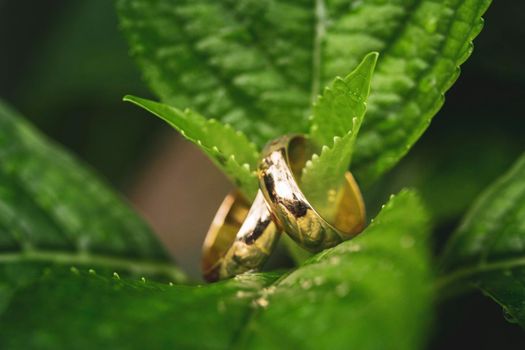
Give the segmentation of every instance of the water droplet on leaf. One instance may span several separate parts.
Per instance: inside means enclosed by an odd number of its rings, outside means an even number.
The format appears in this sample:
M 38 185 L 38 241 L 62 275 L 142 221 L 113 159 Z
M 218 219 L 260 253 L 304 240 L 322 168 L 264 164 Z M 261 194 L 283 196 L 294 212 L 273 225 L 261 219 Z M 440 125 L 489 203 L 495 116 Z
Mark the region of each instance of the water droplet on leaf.
M 312 281 L 310 280 L 303 280 L 301 283 L 301 287 L 306 290 L 310 288 L 311 288 L 312 284 Z
M 345 297 L 349 292 L 350 288 L 349 288 L 348 284 L 344 283 L 340 283 L 342 284 L 337 285 L 335 289 L 336 295 L 340 297 Z

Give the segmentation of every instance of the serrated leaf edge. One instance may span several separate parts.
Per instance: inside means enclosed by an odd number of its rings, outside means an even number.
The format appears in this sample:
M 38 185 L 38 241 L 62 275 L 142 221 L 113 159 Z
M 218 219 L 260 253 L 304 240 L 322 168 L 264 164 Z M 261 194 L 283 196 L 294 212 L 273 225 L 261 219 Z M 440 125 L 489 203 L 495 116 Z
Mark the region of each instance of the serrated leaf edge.
M 341 136 L 333 136 L 332 146 L 324 145 L 322 146 L 320 151 L 313 154 L 310 159 L 306 162 L 302 173 L 302 177 L 314 168 L 315 165 L 319 162 L 322 157 L 328 153 L 333 151 L 338 144 L 348 137 L 352 137 L 357 134 L 360 126 L 357 125 L 358 120 L 357 116 L 352 119 L 353 125 L 352 129 L 348 131 L 345 135 Z
M 216 146 L 211 146 L 205 145 L 201 139 L 190 137 L 182 127 L 171 122 L 144 105 L 138 104 L 142 100 L 157 103 L 157 102 L 144 99 L 130 95 L 126 95 L 123 99 L 125 101 L 136 105 L 146 110 L 164 121 L 176 130 L 187 140 L 199 146 L 204 153 L 207 154 L 216 165 L 221 169 L 221 165 L 218 159 L 221 158 L 238 165 L 238 169 L 244 169 L 250 177 L 254 178 L 254 184 L 256 181 L 256 172 L 249 163 L 245 162 L 242 163 L 238 162 L 234 154 L 224 152 Z M 177 113 L 182 114 L 187 118 L 199 118 L 204 128 L 205 128 L 212 124 L 219 125 L 227 130 L 232 131 L 238 136 L 242 138 L 250 148 L 250 150 L 254 159 L 258 159 L 258 153 L 256 145 L 252 143 L 242 131 L 236 129 L 231 125 L 227 123 L 223 123 L 213 118 L 208 119 L 196 112 L 188 108 L 181 110 L 175 107 L 165 104 L 164 105 Z M 223 171 L 228 177 L 232 179 L 234 183 L 238 183 L 234 174 L 229 174 Z M 255 193 L 244 193 L 250 197 L 255 196 Z

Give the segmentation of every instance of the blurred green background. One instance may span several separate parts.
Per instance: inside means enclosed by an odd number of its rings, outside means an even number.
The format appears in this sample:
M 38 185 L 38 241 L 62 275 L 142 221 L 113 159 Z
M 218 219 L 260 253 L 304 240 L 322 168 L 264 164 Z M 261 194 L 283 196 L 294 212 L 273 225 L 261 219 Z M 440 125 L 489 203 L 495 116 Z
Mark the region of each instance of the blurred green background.
M 182 266 L 194 276 L 198 274 L 200 245 L 216 208 L 230 187 L 221 174 L 192 146 L 182 141 L 165 125 L 145 112 L 120 100 L 126 93 L 153 98 L 141 80 L 139 71 L 128 56 L 126 43 L 119 31 L 112 1 L 102 0 L 52 1 L 0 0 L 0 96 L 12 104 L 49 136 L 69 149 L 93 167 L 117 189 L 123 193 L 149 222 Z M 499 1 L 494 3 L 485 16 L 485 28 L 475 42 L 475 52 L 464 65 L 458 81 L 447 95 L 446 103 L 426 133 L 404 160 L 379 183 L 365 192 L 371 214 L 392 193 L 407 185 L 418 188 L 434 216 L 435 232 L 432 244 L 437 254 L 473 198 L 502 173 L 525 148 L 525 124 L 522 109 L 525 92 L 525 53 L 524 2 Z M 501 340 L 506 338 L 508 349 L 525 349 L 525 340 L 519 327 L 507 324 L 498 305 L 479 295 L 466 297 L 449 303 L 439 310 L 433 342 L 435 349 L 456 348 L 466 343 L 469 348 L 486 349 L 501 347 Z

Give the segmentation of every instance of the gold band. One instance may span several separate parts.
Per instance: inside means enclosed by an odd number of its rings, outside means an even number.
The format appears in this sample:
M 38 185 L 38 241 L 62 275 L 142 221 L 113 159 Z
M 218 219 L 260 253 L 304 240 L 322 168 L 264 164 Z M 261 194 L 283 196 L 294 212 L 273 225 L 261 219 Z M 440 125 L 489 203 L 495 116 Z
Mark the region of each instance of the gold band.
M 283 230 L 302 247 L 312 252 L 316 252 L 335 245 L 358 234 L 363 229 L 365 222 L 365 208 L 360 191 L 353 177 L 348 171 L 345 175 L 345 181 L 335 215 L 333 223 L 327 222 L 310 204 L 300 189 L 297 181 L 306 162 L 310 157 L 311 153 L 308 143 L 304 137 L 299 135 L 285 135 L 267 144 L 262 153 L 262 159 L 259 166 L 259 183 L 261 191 L 271 211 Z
M 257 270 L 263 265 L 274 248 L 280 236 L 277 228 L 271 217 L 261 191 L 259 190 L 251 207 L 244 197 L 238 192 L 232 192 L 224 200 L 218 210 L 204 241 L 202 263 L 203 276 L 207 281 L 211 282 L 230 277 L 251 270 Z

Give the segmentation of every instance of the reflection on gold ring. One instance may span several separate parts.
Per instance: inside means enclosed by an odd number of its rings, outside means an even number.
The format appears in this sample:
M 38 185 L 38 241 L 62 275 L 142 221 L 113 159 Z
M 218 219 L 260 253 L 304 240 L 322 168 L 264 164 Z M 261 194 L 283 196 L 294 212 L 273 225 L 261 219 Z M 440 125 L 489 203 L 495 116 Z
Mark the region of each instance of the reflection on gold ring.
M 257 270 L 262 266 L 275 247 L 279 237 L 279 232 L 271 217 L 261 192 L 259 190 L 251 208 L 245 198 L 238 192 L 232 192 L 223 201 L 208 231 L 203 247 L 202 267 L 204 279 L 211 282 L 230 277 L 251 270 Z
M 339 200 L 334 220 L 330 223 L 317 212 L 308 201 L 299 187 L 298 180 L 304 165 L 311 154 L 308 143 L 304 137 L 299 135 L 285 135 L 269 143 L 263 151 L 258 173 L 261 191 L 279 225 L 293 239 L 304 248 L 312 252 L 316 252 L 335 245 L 358 234 L 364 228 L 365 220 L 365 209 L 361 194 L 353 177 L 348 171 L 345 175 L 345 180 Z

